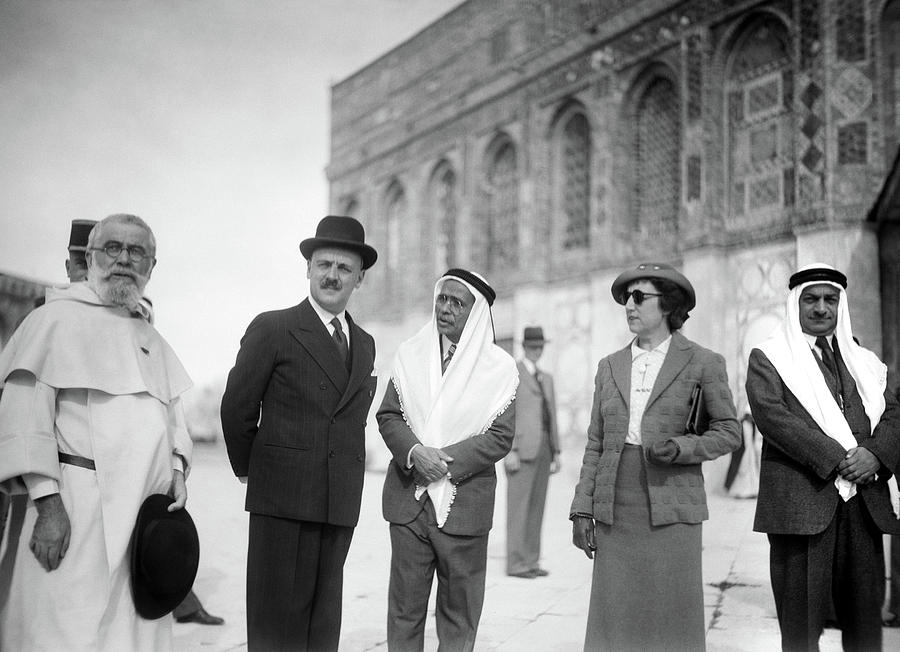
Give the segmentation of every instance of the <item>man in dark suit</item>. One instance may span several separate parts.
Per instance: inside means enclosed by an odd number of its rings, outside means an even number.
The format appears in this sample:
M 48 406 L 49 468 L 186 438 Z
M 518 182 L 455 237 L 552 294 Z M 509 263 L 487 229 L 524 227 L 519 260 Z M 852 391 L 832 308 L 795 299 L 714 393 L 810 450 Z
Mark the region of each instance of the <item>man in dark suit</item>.
M 754 530 L 767 533 L 770 544 L 770 573 L 784 650 L 815 650 L 828 612 L 831 595 L 845 650 L 881 650 L 881 608 L 884 596 L 884 566 L 882 533 L 900 533 L 900 523 L 892 510 L 887 481 L 900 465 L 900 405 L 887 387 L 886 368 L 876 356 L 853 341 L 846 291 L 846 275 L 821 262 L 801 269 L 790 277 L 784 324 L 750 354 L 746 388 L 753 415 L 764 438 Z
M 507 575 L 530 579 L 548 575 L 548 571 L 539 566 L 541 530 L 549 476 L 559 470 L 559 452 L 554 385 L 552 376 L 537 367 L 546 342 L 542 327 L 525 327 L 522 342 L 524 357 L 517 362 L 520 384 L 517 392 L 515 434 L 512 449 L 503 461 L 507 476 Z
M 514 360 L 495 344 L 490 308 L 496 293 L 481 276 L 465 270 L 451 269 L 436 282 L 433 317 L 415 336 L 400 345 L 386 394 L 377 416 L 381 433 L 392 454 L 383 489 L 383 515 L 389 521 L 392 552 L 389 592 L 387 639 L 390 652 L 423 650 L 424 628 L 433 576 L 437 569 L 436 624 L 441 650 L 472 650 L 483 605 L 488 535 L 492 522 L 496 482 L 495 463 L 507 455 L 513 440 L 515 390 L 519 379 Z
M 375 350 L 374 339 L 357 325 L 344 309 L 353 291 L 361 285 L 366 271 L 377 260 L 377 252 L 366 243 L 363 225 L 351 217 L 327 216 L 320 221 L 314 238 L 304 239 L 299 248 L 308 262 L 309 298 L 291 308 L 259 314 L 249 325 L 227 382 L 221 408 L 223 431 L 233 472 L 247 485 L 246 509 L 250 514 L 247 577 L 247 614 L 249 650 L 337 650 L 340 636 L 343 568 L 359 513 L 365 468 L 365 423 L 377 384 L 373 372 Z

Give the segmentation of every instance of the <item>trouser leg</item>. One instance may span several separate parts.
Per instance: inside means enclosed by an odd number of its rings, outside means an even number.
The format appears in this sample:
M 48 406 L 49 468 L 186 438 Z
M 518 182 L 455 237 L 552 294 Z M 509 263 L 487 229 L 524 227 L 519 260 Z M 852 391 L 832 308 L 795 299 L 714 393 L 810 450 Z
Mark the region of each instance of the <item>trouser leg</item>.
M 860 497 L 856 496 L 840 506 L 838 510 L 837 537 L 834 560 L 833 591 L 836 617 L 841 628 L 843 649 L 849 652 L 865 652 L 882 649 L 881 609 L 884 599 L 884 559 L 882 535 L 871 521 Z
M 390 536 L 392 548 L 388 602 L 387 639 L 389 652 L 419 652 L 424 649 L 424 633 L 428 602 L 435 569 L 435 554 L 430 541 L 420 522 L 424 514 L 424 510 L 414 522 L 404 525 L 390 524 Z
M 805 652 L 818 650 L 818 643 L 827 614 L 831 587 L 831 574 L 835 537 L 835 524 L 833 521 L 824 532 L 814 536 L 769 534 L 770 550 L 770 575 L 784 652 Z

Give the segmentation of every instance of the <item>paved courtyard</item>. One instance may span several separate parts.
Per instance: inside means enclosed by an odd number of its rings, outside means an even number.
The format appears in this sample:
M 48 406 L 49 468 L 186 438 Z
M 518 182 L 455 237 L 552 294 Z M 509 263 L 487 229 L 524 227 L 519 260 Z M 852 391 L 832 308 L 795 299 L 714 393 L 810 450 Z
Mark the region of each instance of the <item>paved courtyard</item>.
M 551 478 L 544 528 L 542 565 L 550 571 L 549 577 L 529 580 L 506 577 L 504 570 L 505 482 L 501 471 L 495 522 L 490 541 L 485 604 L 476 649 L 505 652 L 524 651 L 572 652 L 582 650 L 591 574 L 590 560 L 571 545 L 571 527 L 566 517 L 580 462 L 578 453 L 565 455 L 561 473 Z M 176 650 L 187 652 L 246 651 L 244 611 L 244 579 L 247 538 L 247 514 L 243 511 L 244 489 L 232 475 L 223 445 L 198 444 L 195 465 L 189 483 L 189 507 L 201 534 L 201 562 L 195 589 L 209 611 L 226 619 L 225 627 L 175 624 Z M 711 519 L 704 524 L 704 577 L 708 651 L 715 652 L 779 650 L 780 645 L 767 569 L 768 548 L 765 536 L 751 531 L 755 501 L 730 499 L 710 491 Z M 381 518 L 380 497 L 383 474 L 371 471 L 367 476 L 360 520 L 346 566 L 341 651 L 386 650 L 385 633 L 386 603 L 390 550 L 387 525 Z M 823 652 L 840 651 L 840 632 L 826 629 L 821 645 Z M 900 650 L 900 629 L 885 629 L 884 650 Z M 426 651 L 437 647 L 432 614 L 426 634 Z

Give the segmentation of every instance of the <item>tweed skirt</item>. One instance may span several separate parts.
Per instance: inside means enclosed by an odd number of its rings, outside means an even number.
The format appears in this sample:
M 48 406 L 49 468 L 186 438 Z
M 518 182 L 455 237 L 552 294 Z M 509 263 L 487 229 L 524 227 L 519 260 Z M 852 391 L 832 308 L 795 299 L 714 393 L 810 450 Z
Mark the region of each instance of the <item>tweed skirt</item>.
M 627 445 L 621 457 L 615 488 L 613 525 L 597 523 L 595 529 L 596 548 L 585 647 L 586 652 L 602 651 L 632 652 L 705 650 L 705 631 L 702 580 L 702 525 L 682 523 L 659 526 L 650 525 L 649 496 L 641 446 Z

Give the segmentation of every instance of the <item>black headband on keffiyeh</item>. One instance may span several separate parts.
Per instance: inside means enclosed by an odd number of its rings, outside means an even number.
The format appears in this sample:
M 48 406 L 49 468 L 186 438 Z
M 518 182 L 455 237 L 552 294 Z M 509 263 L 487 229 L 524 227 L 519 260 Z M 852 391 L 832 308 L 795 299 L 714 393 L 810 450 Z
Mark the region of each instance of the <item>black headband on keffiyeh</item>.
M 486 281 L 478 275 L 467 270 L 457 268 L 453 268 L 444 273 L 443 277 L 452 276 L 461 279 L 470 285 L 483 295 L 487 301 L 488 306 L 492 306 L 497 294 Z
M 801 284 L 814 282 L 818 281 L 834 283 L 839 285 L 846 290 L 847 286 L 847 277 L 839 271 L 829 266 L 824 266 L 813 265 L 804 268 L 796 272 L 790 277 L 788 286 L 789 290 Z

